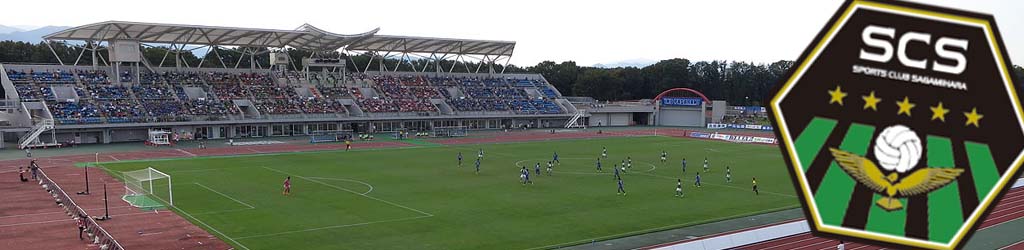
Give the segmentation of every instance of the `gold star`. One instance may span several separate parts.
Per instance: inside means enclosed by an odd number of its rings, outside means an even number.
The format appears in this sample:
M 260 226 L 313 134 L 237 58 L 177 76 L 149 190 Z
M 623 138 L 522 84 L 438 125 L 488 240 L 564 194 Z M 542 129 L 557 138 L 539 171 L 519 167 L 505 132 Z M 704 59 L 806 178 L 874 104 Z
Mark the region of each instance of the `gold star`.
M 842 92 L 840 86 L 837 85 L 836 89 L 834 90 L 829 90 L 828 92 L 831 97 L 829 104 L 835 103 L 839 103 L 839 105 L 843 106 L 843 100 L 847 95 L 847 93 Z
M 971 113 L 964 112 L 965 117 L 966 116 L 967 120 L 964 126 L 968 126 L 972 124 L 976 127 L 980 127 L 979 121 L 984 117 L 982 114 L 977 113 L 977 108 L 973 108 Z
M 883 99 L 875 97 L 875 93 L 876 92 L 872 91 L 869 96 L 862 96 L 862 98 L 865 102 L 863 109 L 867 109 L 870 108 L 876 111 L 877 111 L 877 103 L 881 101 Z
M 931 120 L 939 119 L 943 122 L 945 121 L 944 117 L 950 110 L 944 108 L 942 102 L 939 102 L 937 106 L 931 107 L 930 108 L 933 113 Z
M 907 97 L 906 96 L 902 102 L 896 102 L 899 107 L 898 113 L 897 115 L 903 114 L 905 113 L 908 117 L 911 116 L 911 109 L 917 105 L 914 104 L 909 102 L 909 98 Z

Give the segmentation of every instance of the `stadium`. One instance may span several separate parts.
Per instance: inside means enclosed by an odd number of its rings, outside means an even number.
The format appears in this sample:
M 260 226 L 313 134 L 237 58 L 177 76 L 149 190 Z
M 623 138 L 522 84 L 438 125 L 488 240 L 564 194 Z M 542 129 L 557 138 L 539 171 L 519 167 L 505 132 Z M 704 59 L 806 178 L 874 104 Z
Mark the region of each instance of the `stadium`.
M 0 203 L 0 244 L 28 249 L 712 249 L 834 249 L 838 241 L 810 234 L 764 107 L 712 99 L 694 88 L 664 88 L 656 95 L 632 101 L 604 101 L 584 96 L 566 96 L 540 73 L 505 72 L 517 42 L 508 41 L 380 35 L 377 29 L 354 35 L 337 34 L 306 24 L 293 30 L 114 21 L 72 27 L 43 37 L 58 64 L 1 63 L 0 172 L 22 176 L 0 180 L 0 193 L 13 202 Z M 967 244 L 967 249 L 1022 248 L 1019 229 L 1024 226 L 1024 191 L 1019 180 Z M 846 242 L 845 249 L 880 249 L 887 247 Z M 196 65 L 183 54 L 205 51 Z M 162 51 L 155 62 L 146 53 L 155 49 Z M 75 47 L 77 51 L 54 50 L 55 45 Z

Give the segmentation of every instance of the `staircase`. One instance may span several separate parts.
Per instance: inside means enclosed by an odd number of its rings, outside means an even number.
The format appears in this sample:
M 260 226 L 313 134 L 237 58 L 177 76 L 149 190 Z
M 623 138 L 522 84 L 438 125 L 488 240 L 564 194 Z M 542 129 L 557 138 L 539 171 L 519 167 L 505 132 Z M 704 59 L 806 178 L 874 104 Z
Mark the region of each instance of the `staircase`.
M 570 119 L 567 123 L 566 122 L 565 128 L 585 128 L 585 124 L 582 124 L 583 120 L 581 119 L 585 116 L 585 112 L 581 110 L 577 110 L 577 111 Z
M 44 143 L 38 138 L 45 132 L 54 130 L 54 119 L 42 119 L 40 122 L 36 123 L 31 131 L 20 138 L 19 143 L 19 148 L 22 149 L 29 147 L 46 146 L 56 146 L 56 142 Z

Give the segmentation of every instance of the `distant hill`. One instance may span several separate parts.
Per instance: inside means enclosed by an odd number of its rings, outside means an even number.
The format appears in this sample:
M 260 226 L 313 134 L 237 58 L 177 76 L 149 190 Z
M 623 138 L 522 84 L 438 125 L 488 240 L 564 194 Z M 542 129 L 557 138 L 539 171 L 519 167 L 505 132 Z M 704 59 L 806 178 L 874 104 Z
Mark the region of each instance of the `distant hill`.
M 41 28 L 25 31 L 21 31 L 19 30 L 4 34 L 4 32 L 0 31 L 0 37 L 0 41 L 8 40 L 35 43 L 42 41 L 42 36 L 46 35 L 62 30 L 66 29 L 71 27 L 63 26 L 46 26 Z M 4 28 L 8 28 L 17 29 L 12 27 L 4 26 L 0 26 L 0 30 Z
M 5 34 L 22 31 L 24 30 L 15 27 L 0 25 L 0 34 Z

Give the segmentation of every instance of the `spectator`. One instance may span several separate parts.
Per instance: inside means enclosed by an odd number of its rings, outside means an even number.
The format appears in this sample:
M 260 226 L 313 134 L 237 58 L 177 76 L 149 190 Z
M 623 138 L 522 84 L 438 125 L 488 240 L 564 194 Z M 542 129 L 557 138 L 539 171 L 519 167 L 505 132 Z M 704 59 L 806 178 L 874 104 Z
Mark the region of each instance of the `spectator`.
M 38 176 L 39 167 L 35 159 L 33 159 L 30 164 L 31 172 L 31 177 L 33 180 L 37 180 L 38 179 L 37 174 Z

